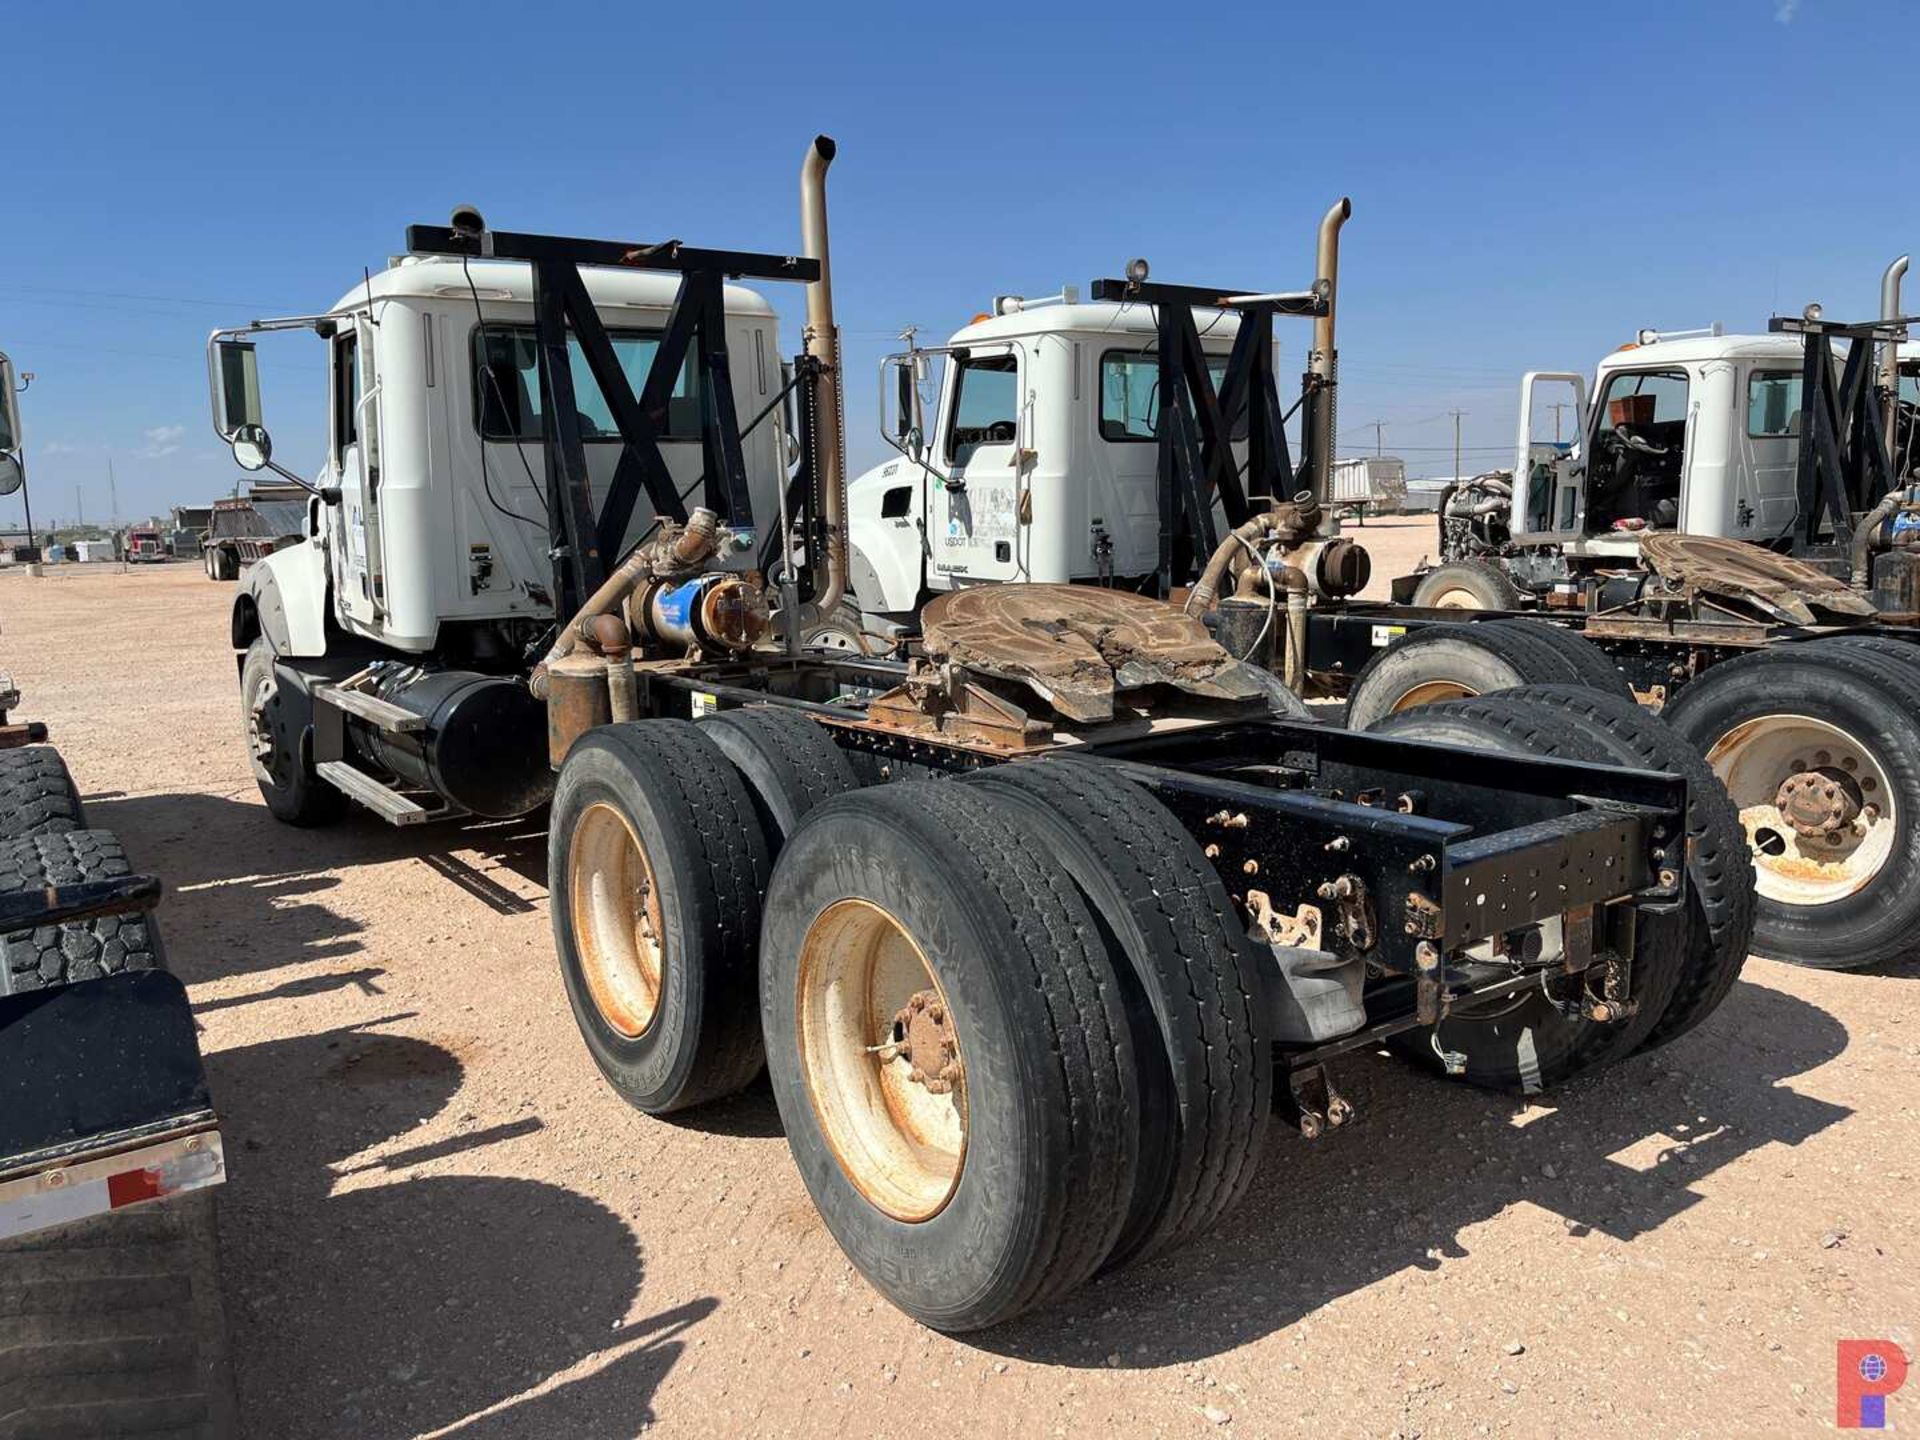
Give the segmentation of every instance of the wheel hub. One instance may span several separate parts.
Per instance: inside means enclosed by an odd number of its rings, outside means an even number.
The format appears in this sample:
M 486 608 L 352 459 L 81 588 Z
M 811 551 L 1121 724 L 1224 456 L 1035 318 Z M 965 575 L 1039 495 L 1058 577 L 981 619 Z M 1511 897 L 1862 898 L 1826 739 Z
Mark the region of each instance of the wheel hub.
M 1817 839 L 1849 828 L 1861 812 L 1864 801 L 1858 782 L 1844 770 L 1832 765 L 1795 772 L 1782 782 L 1774 801 L 1783 818 L 1801 835 Z
M 893 1044 L 881 1048 L 883 1054 L 888 1049 L 911 1066 L 908 1079 L 935 1095 L 951 1094 L 961 1076 L 957 1040 L 947 1010 L 936 992 L 925 988 L 913 994 L 895 1015 L 892 1023 Z

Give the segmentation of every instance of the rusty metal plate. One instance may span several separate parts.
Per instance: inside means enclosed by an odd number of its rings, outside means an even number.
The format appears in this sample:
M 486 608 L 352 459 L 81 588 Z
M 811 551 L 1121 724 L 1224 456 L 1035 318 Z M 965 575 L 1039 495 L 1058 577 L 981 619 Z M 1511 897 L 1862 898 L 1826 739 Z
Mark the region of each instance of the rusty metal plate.
M 922 616 L 925 651 L 934 661 L 1029 685 L 1066 719 L 1088 724 L 1113 719 L 1116 693 L 1164 684 L 1207 700 L 1263 700 L 1270 692 L 1262 678 L 1216 643 L 1202 624 L 1172 604 L 1127 592 L 1072 584 L 1011 584 L 965 588 L 930 601 Z
M 1871 602 L 1835 577 L 1804 562 L 1740 541 L 1719 537 L 1648 532 L 1640 537 L 1641 554 L 1650 568 L 1673 584 L 1744 598 L 1793 624 L 1819 624 L 1818 611 L 1830 616 L 1865 618 L 1877 614 Z

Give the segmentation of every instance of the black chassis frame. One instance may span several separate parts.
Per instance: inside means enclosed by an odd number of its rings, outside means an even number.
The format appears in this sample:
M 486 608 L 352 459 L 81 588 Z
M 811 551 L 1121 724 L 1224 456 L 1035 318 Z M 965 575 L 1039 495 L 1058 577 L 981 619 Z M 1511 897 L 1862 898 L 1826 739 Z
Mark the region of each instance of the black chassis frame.
M 1325 927 L 1323 943 L 1367 961 L 1382 1019 L 1330 1045 L 1293 1052 L 1296 1075 L 1332 1054 L 1441 1018 L 1454 991 L 1483 996 L 1539 985 L 1540 971 L 1503 958 L 1505 936 L 1556 916 L 1568 917 L 1565 972 L 1584 973 L 1600 948 L 1630 963 L 1634 911 L 1681 902 L 1685 783 L 1677 777 L 1558 761 L 1499 757 L 1246 715 L 1177 730 L 1091 737 L 1072 752 L 1115 765 L 1153 792 L 1203 845 L 1237 904 L 1259 887 L 1288 905 L 1314 894 L 1341 917 Z M 720 284 L 726 276 L 803 281 L 817 279 L 817 262 L 796 257 L 416 226 L 407 231 L 411 253 L 515 258 L 533 265 L 557 613 L 565 616 L 604 578 L 643 484 L 660 515 L 685 518 L 658 447 L 666 397 L 690 349 L 700 367 L 706 500 L 731 526 L 751 525 L 737 416 L 732 403 Z M 1210 506 L 1217 493 L 1231 525 L 1247 519 L 1250 503 L 1230 446 L 1244 424 L 1251 494 L 1273 496 L 1294 483 L 1270 356 L 1272 316 L 1324 314 L 1326 296 L 1234 300 L 1233 290 L 1097 280 L 1094 296 L 1157 306 L 1161 376 L 1161 582 L 1171 585 L 1179 540 L 1207 555 L 1216 543 Z M 710 709 L 768 701 L 815 710 L 870 780 L 949 774 L 1009 760 L 1008 754 L 894 732 L 865 723 L 864 702 L 900 683 L 906 668 L 898 662 L 758 654 L 638 675 L 640 714 L 689 717 Z M 678 271 L 682 284 L 640 398 L 632 396 L 578 272 L 583 264 Z M 566 345 L 576 336 L 620 430 L 622 457 L 598 518 L 593 515 Z M 1219 391 L 1212 384 L 1191 312 L 1197 306 L 1241 310 L 1242 325 Z M 1491 940 L 1494 959 L 1475 964 L 1463 952 Z M 800 365 L 795 384 L 818 377 Z
M 1325 948 L 1368 963 L 1368 1027 L 1323 1046 L 1289 1048 L 1285 1059 L 1296 1072 L 1404 1030 L 1432 1024 L 1460 997 L 1487 998 L 1540 985 L 1542 971 L 1511 960 L 1509 938 L 1555 916 L 1569 921 L 1569 975 L 1608 955 L 1624 960 L 1629 984 L 1636 912 L 1671 909 L 1684 901 L 1685 782 L 1679 776 L 1560 760 L 1488 754 L 1343 730 L 1315 723 L 1240 716 L 1164 731 L 1121 725 L 1063 753 L 1110 764 L 1154 794 L 1202 845 L 1237 905 L 1258 888 L 1283 912 L 1302 901 L 1323 907 Z M 893 687 L 905 673 L 895 662 L 800 656 L 723 662 L 640 676 L 641 712 L 683 718 L 736 706 L 772 702 L 815 712 L 869 782 L 951 775 L 1002 763 L 1048 763 L 869 726 L 860 702 Z M 1326 896 L 1344 876 L 1354 881 L 1372 936 L 1363 946 L 1336 923 L 1341 903 Z M 1491 941 L 1492 957 L 1464 954 Z

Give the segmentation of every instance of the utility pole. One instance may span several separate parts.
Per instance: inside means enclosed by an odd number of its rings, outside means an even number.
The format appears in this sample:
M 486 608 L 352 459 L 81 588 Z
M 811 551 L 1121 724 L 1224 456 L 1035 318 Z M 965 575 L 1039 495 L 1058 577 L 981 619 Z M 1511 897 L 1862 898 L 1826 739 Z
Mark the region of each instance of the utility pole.
M 1453 475 L 1456 482 L 1461 478 L 1461 420 L 1465 412 L 1459 409 L 1455 409 L 1449 412 L 1454 422 L 1454 452 Z
M 1568 402 L 1553 402 L 1550 407 L 1554 413 L 1555 444 L 1559 444 L 1561 440 L 1561 414 L 1564 409 L 1569 408 Z
M 110 456 L 107 461 L 110 501 L 109 529 L 116 526 L 118 517 L 117 502 L 117 489 L 112 461 Z
M 1383 440 L 1384 421 L 1377 421 L 1372 423 L 1376 431 L 1376 457 L 1384 455 Z
M 76 483 L 75 487 L 77 519 L 76 526 L 84 526 L 84 513 L 82 501 L 82 494 L 80 485 Z

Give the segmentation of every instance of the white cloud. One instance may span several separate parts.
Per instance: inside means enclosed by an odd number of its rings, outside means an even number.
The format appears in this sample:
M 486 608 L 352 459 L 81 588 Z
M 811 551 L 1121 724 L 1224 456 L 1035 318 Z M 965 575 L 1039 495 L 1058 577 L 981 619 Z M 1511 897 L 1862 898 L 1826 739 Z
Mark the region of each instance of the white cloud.
M 81 447 L 67 443 L 55 441 L 38 447 L 40 454 L 47 455 L 64 454 L 77 452 Z
M 1775 0 L 1774 7 L 1774 17 L 1777 23 L 1784 25 L 1791 24 L 1799 11 L 1801 0 Z
M 177 452 L 186 432 L 184 425 L 165 425 L 144 430 L 143 435 L 147 443 L 138 453 L 142 458 L 155 459 Z

